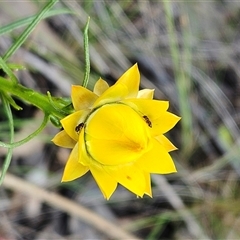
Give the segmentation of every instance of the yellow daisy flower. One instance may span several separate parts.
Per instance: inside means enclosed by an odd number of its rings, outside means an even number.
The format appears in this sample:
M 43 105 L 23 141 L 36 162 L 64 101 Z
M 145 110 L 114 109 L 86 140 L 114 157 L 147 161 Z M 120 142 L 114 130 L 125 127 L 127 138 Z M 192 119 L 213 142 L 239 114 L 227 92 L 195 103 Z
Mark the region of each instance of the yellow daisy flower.
M 140 76 L 137 64 L 127 70 L 113 86 L 109 87 L 107 83 L 100 78 L 95 84 L 93 92 L 81 86 L 72 86 L 72 90 L 71 97 L 75 112 L 61 120 L 62 125 L 64 130 L 58 133 L 52 140 L 56 145 L 67 148 L 73 148 L 66 165 L 61 182 L 71 181 L 82 176 L 89 171 L 93 176 L 105 198 L 109 199 L 115 190 L 118 183 L 125 187 L 138 196 L 142 197 L 145 194 L 152 196 L 151 187 L 150 173 L 165 174 L 176 172 L 176 169 L 169 152 L 177 148 L 163 135 L 168 131 L 179 121 L 179 117 L 167 111 L 170 104 L 166 101 L 153 100 L 153 90 L 147 89 L 139 90 Z

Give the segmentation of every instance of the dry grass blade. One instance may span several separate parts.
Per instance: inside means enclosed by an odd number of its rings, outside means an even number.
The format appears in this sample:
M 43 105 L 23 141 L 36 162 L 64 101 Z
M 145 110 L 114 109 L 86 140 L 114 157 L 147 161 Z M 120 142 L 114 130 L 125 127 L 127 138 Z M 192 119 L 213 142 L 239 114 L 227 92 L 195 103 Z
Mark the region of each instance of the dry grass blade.
M 102 232 L 112 239 L 139 239 L 110 222 L 102 218 L 96 214 L 73 201 L 72 201 L 57 194 L 52 192 L 48 192 L 48 191 L 30 183 L 11 174 L 7 174 L 4 181 L 3 186 L 14 191 L 20 192 L 28 195 L 38 200 L 46 203 L 54 207 L 66 212 L 71 215 L 75 216 L 80 219 L 84 222 L 91 225 L 95 228 Z

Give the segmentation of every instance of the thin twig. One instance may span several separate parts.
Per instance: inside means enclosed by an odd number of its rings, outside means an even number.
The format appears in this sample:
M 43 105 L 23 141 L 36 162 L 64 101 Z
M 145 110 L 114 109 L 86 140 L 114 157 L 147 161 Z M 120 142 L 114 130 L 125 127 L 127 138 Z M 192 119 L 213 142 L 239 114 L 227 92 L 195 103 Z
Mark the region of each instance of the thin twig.
M 112 239 L 122 239 L 141 240 L 117 226 L 82 206 L 80 204 L 61 196 L 58 194 L 48 191 L 26 181 L 22 179 L 11 174 L 6 174 L 3 184 L 5 187 L 18 192 L 31 196 L 31 197 L 46 203 L 50 205 L 78 218 L 82 221 L 92 226 L 98 230 L 102 232 Z

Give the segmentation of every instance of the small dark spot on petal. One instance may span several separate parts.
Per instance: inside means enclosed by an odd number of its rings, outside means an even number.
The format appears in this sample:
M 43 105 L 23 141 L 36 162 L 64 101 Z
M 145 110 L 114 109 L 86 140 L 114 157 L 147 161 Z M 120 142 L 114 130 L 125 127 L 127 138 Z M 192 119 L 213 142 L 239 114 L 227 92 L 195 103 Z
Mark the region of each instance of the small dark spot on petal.
M 132 178 L 130 176 L 126 176 L 128 180 L 131 180 Z

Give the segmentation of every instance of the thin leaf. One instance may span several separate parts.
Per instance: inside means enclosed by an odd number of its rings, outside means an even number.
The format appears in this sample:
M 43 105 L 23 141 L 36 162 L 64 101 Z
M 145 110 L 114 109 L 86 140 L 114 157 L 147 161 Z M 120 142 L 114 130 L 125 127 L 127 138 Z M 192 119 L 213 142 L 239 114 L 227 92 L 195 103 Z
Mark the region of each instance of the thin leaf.
M 4 72 L 10 77 L 11 81 L 15 82 L 13 83 L 18 83 L 18 81 L 16 77 L 12 71 L 2 58 L 0 56 L 0 65 Z
M 0 94 L 4 109 L 8 118 L 9 127 L 10 131 L 10 143 L 12 143 L 14 138 L 14 127 L 13 118 L 11 110 L 10 105 L 6 99 L 5 98 L 3 94 Z M 0 177 L 0 185 L 2 184 L 6 173 L 8 169 L 11 162 L 12 155 L 13 153 L 13 149 L 8 149 L 8 151 L 5 159 L 3 165 Z
M 29 24 L 34 20 L 35 16 L 35 15 L 28 17 L 18 20 L 0 28 L 0 36 L 10 32 L 21 27 L 25 26 Z M 65 14 L 73 14 L 73 11 L 71 11 L 67 9 L 55 9 L 48 12 L 44 15 L 42 19 L 48 18 L 56 15 Z
M 45 14 L 46 13 L 47 13 L 52 6 L 58 2 L 58 0 L 52 0 L 39 12 L 31 23 L 26 29 L 18 38 L 16 41 L 5 54 L 3 57 L 3 61 L 4 59 L 5 61 L 16 52 L 16 51 L 25 41 L 30 34 L 35 28 L 38 23 L 42 20 Z
M 19 70 L 26 70 L 26 67 L 20 64 L 11 63 L 7 63 L 7 66 L 12 70 L 18 71 Z
M 22 107 L 18 106 L 12 97 L 8 95 L 8 94 L 3 92 L 2 95 L 3 93 L 4 97 L 9 104 L 14 108 L 17 110 L 22 110 Z
M 180 58 L 181 54 L 180 49 L 178 45 L 178 40 L 173 16 L 171 10 L 172 1 L 163 1 L 163 6 L 164 6 L 167 28 L 169 35 L 170 53 L 171 53 L 174 70 L 174 76 L 175 76 L 178 95 L 180 114 L 182 118 L 181 122 L 182 130 L 182 135 L 181 133 L 182 140 L 182 144 L 184 148 L 183 151 L 185 154 L 189 151 L 192 141 L 193 136 L 192 131 L 193 124 L 192 120 L 191 109 L 189 98 L 190 90 L 189 86 L 191 86 L 190 81 L 191 83 L 189 76 L 186 75 L 183 66 L 182 59 Z M 190 51 L 189 46 L 185 44 L 184 47 L 184 54 L 189 55 Z M 190 62 L 186 63 L 189 69 Z

